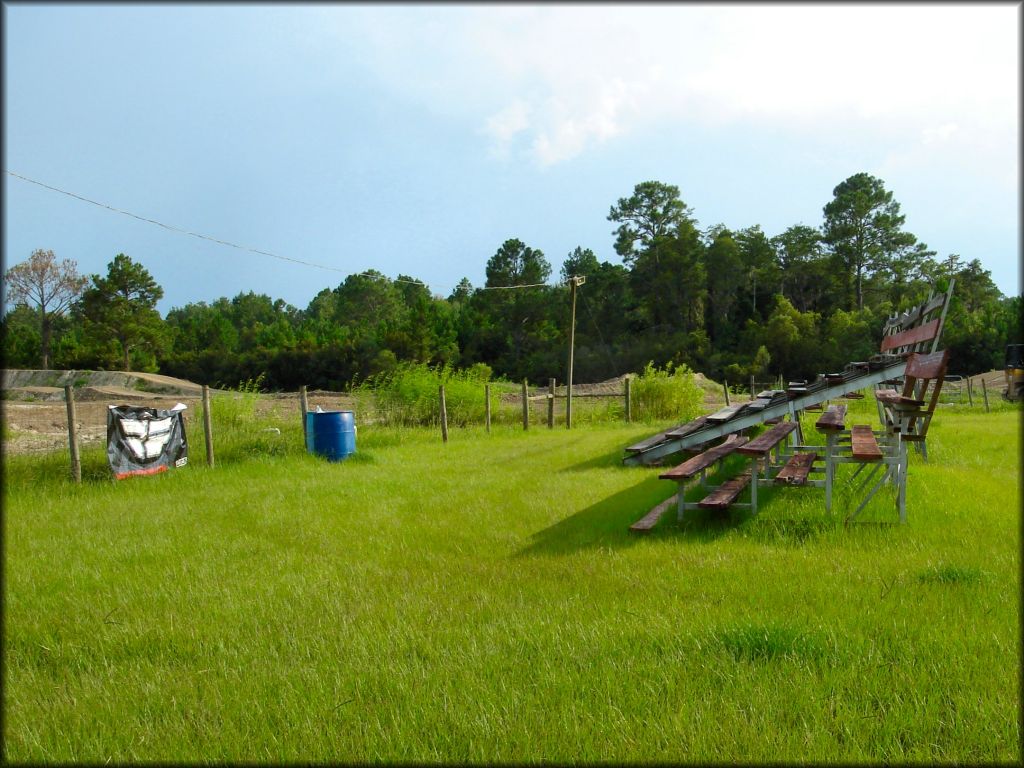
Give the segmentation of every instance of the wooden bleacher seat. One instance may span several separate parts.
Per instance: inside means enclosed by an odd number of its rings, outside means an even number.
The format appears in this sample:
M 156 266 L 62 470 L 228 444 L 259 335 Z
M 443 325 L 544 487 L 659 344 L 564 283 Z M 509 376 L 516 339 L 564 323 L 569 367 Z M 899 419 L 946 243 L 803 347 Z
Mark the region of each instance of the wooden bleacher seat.
M 883 455 L 870 425 L 854 425 L 851 430 L 851 457 L 859 461 L 876 461 L 881 459 Z
M 724 509 L 729 507 L 739 495 L 751 482 L 751 472 L 745 472 L 728 480 L 699 502 L 698 507 L 706 509 Z
M 679 489 L 677 493 L 657 505 L 641 518 L 630 526 L 629 530 L 638 533 L 648 532 L 656 525 L 664 514 L 674 506 L 678 506 L 680 519 L 687 506 L 685 499 L 685 484 L 699 474 L 702 484 L 708 470 L 748 441 L 748 438 L 733 434 L 728 436 L 722 443 L 706 450 L 659 475 L 660 479 L 674 480 L 679 483 Z
M 735 435 L 730 435 L 724 442 L 697 455 L 687 460 L 675 467 L 659 475 L 660 479 L 683 481 L 691 479 L 700 473 L 705 471 L 743 445 L 748 442 L 748 438 Z
M 773 480 L 777 484 L 796 485 L 805 485 L 814 463 L 818 456 L 817 451 L 796 452 L 787 462 Z
M 891 433 L 899 434 L 902 440 L 915 443 L 927 461 L 926 436 L 942 387 L 948 363 L 949 349 L 928 354 L 913 353 L 909 356 L 904 374 L 904 383 L 901 391 L 883 390 L 875 394 L 882 414 L 884 428 Z
M 817 430 L 840 430 L 844 429 L 844 422 L 847 409 L 847 405 L 830 405 L 828 408 L 817 421 L 815 425 Z

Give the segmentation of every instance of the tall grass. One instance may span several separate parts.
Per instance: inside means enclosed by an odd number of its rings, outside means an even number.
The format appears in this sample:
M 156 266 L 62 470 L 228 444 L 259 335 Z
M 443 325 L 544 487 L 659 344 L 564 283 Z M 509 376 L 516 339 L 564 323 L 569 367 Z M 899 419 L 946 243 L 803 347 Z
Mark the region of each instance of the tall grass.
M 211 398 L 211 420 L 214 439 L 214 455 L 217 462 L 228 462 L 248 459 L 300 454 L 304 449 L 301 420 L 297 417 L 287 418 L 257 414 L 257 406 L 263 383 L 263 375 L 240 383 L 236 389 L 220 392 Z M 193 420 L 189 439 L 192 461 L 206 458 L 205 444 L 202 437 L 202 410 Z
M 658 368 L 650 361 L 639 376 L 635 378 L 632 384 L 632 396 L 635 404 L 634 411 L 638 420 L 650 422 L 658 420 L 670 420 L 687 421 L 699 415 L 703 411 L 704 393 L 695 381 L 693 372 L 684 364 L 675 367 L 670 361 L 664 368 Z
M 484 423 L 485 414 L 484 385 L 491 379 L 491 371 L 487 366 L 479 364 L 466 369 L 460 369 L 447 365 L 432 367 L 422 363 L 405 362 L 398 365 L 395 369 L 369 378 L 352 388 L 359 410 L 373 411 L 375 423 L 390 426 L 434 426 L 440 423 L 440 408 L 439 387 L 444 385 L 448 424 L 455 426 Z M 497 385 L 492 393 L 492 411 L 501 387 Z M 504 381 L 506 389 L 513 386 Z

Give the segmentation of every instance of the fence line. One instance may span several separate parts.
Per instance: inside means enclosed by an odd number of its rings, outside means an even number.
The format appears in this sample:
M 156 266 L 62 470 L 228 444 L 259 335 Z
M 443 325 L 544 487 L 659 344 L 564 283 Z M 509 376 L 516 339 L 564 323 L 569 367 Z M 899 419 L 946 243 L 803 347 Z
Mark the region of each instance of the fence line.
M 446 439 L 449 423 L 461 426 L 483 425 L 489 433 L 494 422 L 510 426 L 520 423 L 528 430 L 531 420 L 552 429 L 566 416 L 555 404 L 567 396 L 567 388 L 550 377 L 546 386 L 531 387 L 523 380 L 519 392 L 497 392 L 491 383 L 481 383 L 480 400 L 469 402 L 463 397 L 453 403 L 450 393 L 444 405 L 435 400 L 436 414 L 427 418 L 442 428 L 442 439 Z M 65 452 L 73 481 L 79 482 L 82 474 L 82 447 L 90 451 L 105 445 L 107 401 L 90 399 L 77 403 L 73 386 L 65 387 L 66 431 L 64 439 L 50 431 L 33 434 L 8 427 L 4 443 L 17 445 L 17 453 L 46 454 Z M 305 450 L 306 412 L 319 406 L 327 410 L 354 410 L 361 425 L 407 425 L 413 415 L 421 424 L 423 414 L 411 414 L 407 409 L 380 404 L 372 394 L 309 391 L 303 386 L 296 392 L 271 396 L 278 404 L 270 406 L 276 421 L 297 408 L 301 415 L 299 430 Z M 574 385 L 573 398 L 596 405 L 578 412 L 577 417 L 633 421 L 631 376 L 617 381 L 586 385 Z M 193 406 L 183 414 L 189 432 L 202 420 L 205 451 L 192 451 L 190 458 L 214 467 L 214 423 L 218 405 L 246 399 L 267 398 L 265 393 L 212 392 L 204 385 L 201 400 L 182 394 Z M 941 402 L 974 407 L 975 378 L 952 374 L 945 377 Z M 253 411 L 235 417 L 234 423 L 260 436 L 261 445 L 281 440 L 275 451 L 291 450 L 285 447 L 292 438 L 261 434 L 280 431 L 273 427 L 260 429 L 260 419 L 253 406 Z M 980 403 L 989 411 L 993 409 L 986 378 L 980 378 Z M 749 381 L 751 398 L 764 389 L 775 388 L 783 378 L 770 382 Z M 729 387 L 733 395 L 741 393 L 741 387 Z M 7 405 L 17 407 L 19 401 L 9 400 Z M 598 403 L 602 400 L 609 401 L 603 409 Z M 1002 388 L 997 384 L 997 403 Z M 170 396 L 153 394 L 165 401 Z

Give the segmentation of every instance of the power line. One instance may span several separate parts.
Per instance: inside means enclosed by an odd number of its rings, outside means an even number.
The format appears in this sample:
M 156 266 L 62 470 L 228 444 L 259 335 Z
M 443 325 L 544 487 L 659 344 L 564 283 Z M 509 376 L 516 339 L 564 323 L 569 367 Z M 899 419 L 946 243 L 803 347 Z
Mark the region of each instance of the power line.
M 3 169 L 6 174 L 24 181 L 96 206 L 123 215 L 172 231 L 237 249 L 302 265 L 345 274 L 345 270 L 274 253 L 238 244 L 218 238 L 194 232 L 130 212 L 44 183 L 9 170 Z M 495 286 L 483 286 L 475 290 L 519 289 L 523 288 L 550 287 L 545 283 L 534 284 Z M 373 273 L 361 272 L 347 274 L 377 279 L 391 280 L 385 276 Z M 429 285 L 421 281 L 396 278 L 392 281 L 423 286 L 429 289 Z

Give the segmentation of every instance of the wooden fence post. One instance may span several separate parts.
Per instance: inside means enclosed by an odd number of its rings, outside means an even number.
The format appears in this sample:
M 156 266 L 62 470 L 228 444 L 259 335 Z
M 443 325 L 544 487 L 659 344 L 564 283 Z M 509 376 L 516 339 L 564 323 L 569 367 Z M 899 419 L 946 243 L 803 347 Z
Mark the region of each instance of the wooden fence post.
M 755 398 L 755 382 L 754 377 L 752 374 L 750 377 L 750 398 L 752 402 Z
M 300 405 L 304 446 L 308 439 L 307 430 L 307 414 L 308 410 L 307 387 L 303 384 L 299 390 Z
M 529 422 L 528 384 L 526 379 L 524 377 L 522 384 L 522 407 L 523 427 L 524 431 L 528 430 Z
M 973 407 L 973 394 L 972 381 L 970 377 L 967 377 L 967 388 L 969 404 L 970 407 Z
M 555 378 L 549 378 L 548 418 L 548 425 L 549 429 L 554 429 L 554 410 L 555 396 L 556 382 Z
M 203 423 L 204 427 L 204 434 L 207 458 L 207 464 L 210 468 L 215 466 L 214 451 L 212 431 L 212 423 L 209 387 L 204 384 L 202 388 Z M 302 422 L 305 424 L 305 417 Z
M 485 428 L 487 433 L 490 433 L 491 423 L 491 411 L 490 388 L 490 383 L 485 384 Z
M 624 380 L 624 395 L 625 419 L 627 423 L 631 423 L 631 378 L 628 374 Z
M 440 419 L 443 443 L 447 443 L 448 439 L 448 433 L 447 416 L 444 385 L 440 385 L 439 388 L 440 412 Z
M 730 406 L 730 397 L 729 392 L 728 385 L 727 381 L 723 381 L 723 386 L 725 398 L 725 402 L 726 406 Z
M 76 416 L 75 404 L 72 386 L 64 386 L 66 403 L 69 443 L 71 463 L 71 471 L 72 477 L 75 483 L 81 483 L 81 465 L 77 435 Z
M 982 378 L 981 381 L 984 400 L 986 412 L 989 412 L 989 402 L 987 392 L 987 388 L 986 383 L 984 378 Z

